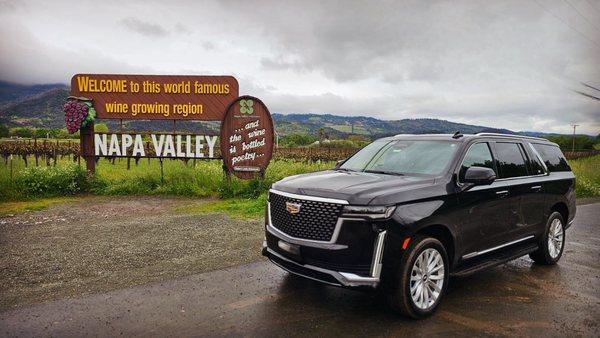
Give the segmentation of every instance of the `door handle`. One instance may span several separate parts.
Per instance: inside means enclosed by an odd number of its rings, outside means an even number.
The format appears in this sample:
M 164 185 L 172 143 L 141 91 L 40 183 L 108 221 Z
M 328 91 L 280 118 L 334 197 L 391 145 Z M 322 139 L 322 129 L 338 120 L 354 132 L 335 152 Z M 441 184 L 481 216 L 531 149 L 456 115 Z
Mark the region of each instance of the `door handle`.
M 537 186 L 533 186 L 532 185 L 531 190 L 536 191 L 540 191 L 542 188 L 542 186 L 538 185 Z
M 497 191 L 494 193 L 498 196 L 503 197 L 508 196 L 509 192 L 508 190 L 500 190 L 502 191 Z

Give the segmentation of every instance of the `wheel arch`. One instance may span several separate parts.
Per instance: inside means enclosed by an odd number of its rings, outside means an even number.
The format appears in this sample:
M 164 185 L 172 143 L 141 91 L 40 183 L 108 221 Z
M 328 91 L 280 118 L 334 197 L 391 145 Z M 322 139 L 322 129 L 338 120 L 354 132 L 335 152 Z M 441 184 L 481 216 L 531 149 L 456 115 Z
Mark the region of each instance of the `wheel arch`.
M 556 202 L 550 209 L 551 212 L 559 212 L 563 218 L 564 223 L 568 223 L 569 221 L 569 210 L 567 205 L 563 202 Z
M 456 238 L 452 232 L 449 227 L 441 224 L 431 224 L 433 225 L 428 225 L 418 230 L 416 234 L 429 236 L 435 238 L 441 242 L 446 250 L 451 267 L 454 265 L 456 257 Z

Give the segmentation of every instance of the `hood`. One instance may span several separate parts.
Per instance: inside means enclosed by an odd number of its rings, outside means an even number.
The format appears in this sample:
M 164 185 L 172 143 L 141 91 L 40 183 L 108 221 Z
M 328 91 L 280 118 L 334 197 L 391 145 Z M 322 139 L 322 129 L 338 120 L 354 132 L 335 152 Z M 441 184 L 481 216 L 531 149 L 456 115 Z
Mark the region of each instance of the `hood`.
M 330 170 L 312 173 L 290 176 L 273 184 L 273 189 L 290 193 L 347 200 L 351 204 L 361 205 L 374 204 L 395 204 L 407 199 L 411 192 L 433 187 L 435 183 L 435 178 L 415 176 L 400 176 L 359 172 L 350 172 Z

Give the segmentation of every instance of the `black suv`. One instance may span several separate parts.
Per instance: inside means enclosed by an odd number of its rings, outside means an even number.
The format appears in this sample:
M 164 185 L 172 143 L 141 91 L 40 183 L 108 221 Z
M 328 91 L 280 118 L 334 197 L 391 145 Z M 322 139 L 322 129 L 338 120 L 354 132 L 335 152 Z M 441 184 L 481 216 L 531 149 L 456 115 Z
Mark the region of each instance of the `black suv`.
M 449 276 L 469 274 L 528 254 L 538 264 L 554 264 L 561 258 L 565 241 L 565 230 L 570 226 L 575 215 L 575 177 L 557 145 L 545 139 L 510 135 L 485 133 L 466 135 L 457 133 L 453 135 L 401 135 L 376 140 L 330 170 L 288 177 L 275 183 L 269 193 L 266 215 L 266 237 L 262 253 L 274 263 L 292 273 L 328 284 L 349 287 L 378 287 L 382 289 L 391 307 L 406 315 L 417 318 L 432 314 L 447 288 Z

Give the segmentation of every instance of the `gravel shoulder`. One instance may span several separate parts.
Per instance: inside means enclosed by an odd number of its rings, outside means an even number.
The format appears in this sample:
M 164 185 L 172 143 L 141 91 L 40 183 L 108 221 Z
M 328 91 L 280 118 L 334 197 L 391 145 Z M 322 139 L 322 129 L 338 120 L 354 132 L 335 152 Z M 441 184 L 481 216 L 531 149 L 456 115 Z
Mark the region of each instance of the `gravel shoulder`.
M 155 197 L 98 197 L 88 196 L 74 201 L 53 205 L 44 211 L 27 212 L 0 219 L 0 311 L 26 306 L 30 304 L 80 296 L 154 282 L 158 282 L 217 269 L 253 262 L 259 260 L 263 233 L 261 220 L 246 220 L 232 219 L 223 214 L 197 214 L 179 211 L 187 205 L 199 203 L 199 199 Z

